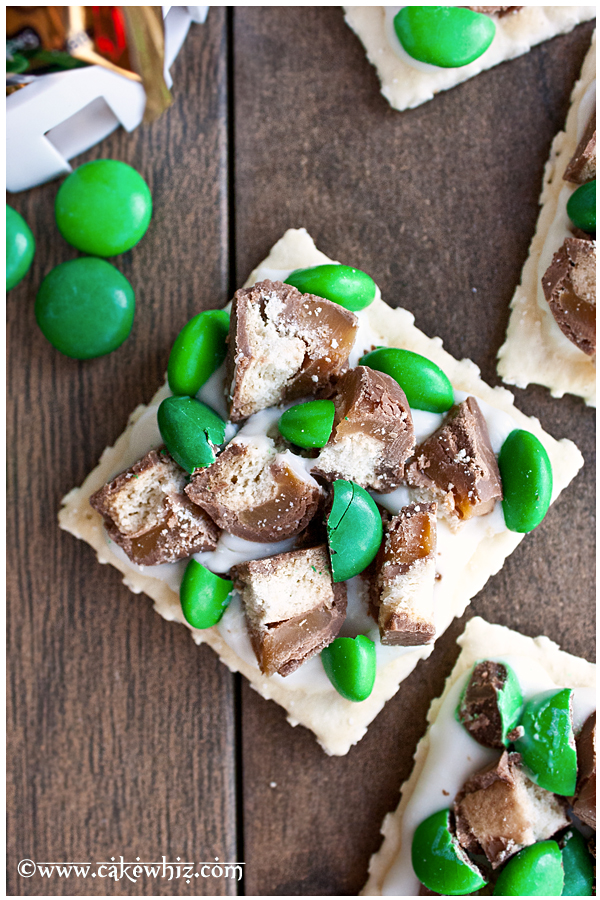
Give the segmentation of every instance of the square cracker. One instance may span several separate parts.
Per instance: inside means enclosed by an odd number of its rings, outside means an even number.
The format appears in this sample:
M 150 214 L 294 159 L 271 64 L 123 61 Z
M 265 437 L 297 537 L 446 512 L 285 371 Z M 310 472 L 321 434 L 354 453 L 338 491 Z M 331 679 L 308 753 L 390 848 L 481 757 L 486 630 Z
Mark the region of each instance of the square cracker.
M 386 877 L 402 849 L 402 822 L 404 812 L 417 786 L 430 749 L 430 731 L 448 694 L 459 679 L 479 660 L 492 657 L 496 658 L 506 655 L 524 656 L 541 665 L 557 686 L 576 688 L 596 688 L 596 668 L 594 664 L 560 650 L 559 646 L 544 636 L 531 638 L 503 626 L 490 624 L 478 616 L 468 622 L 458 642 L 462 649 L 454 668 L 447 679 L 442 696 L 432 701 L 427 718 L 429 726 L 416 748 L 412 773 L 401 789 L 401 800 L 396 810 L 385 817 L 381 830 L 384 837 L 381 847 L 371 858 L 369 866 L 369 878 L 360 895 L 381 896 Z
M 535 232 L 519 283 L 511 302 L 511 313 L 505 341 L 498 353 L 498 372 L 505 383 L 524 388 L 531 382 L 549 387 L 553 397 L 562 397 L 566 392 L 582 397 L 588 405 L 596 406 L 596 372 L 595 357 L 588 356 L 580 350 L 562 333 L 554 319 L 542 289 L 542 278 L 555 253 L 569 234 L 569 221 L 566 211 L 566 200 L 576 188 L 563 180 L 563 175 L 576 149 L 579 138 L 595 105 L 592 85 L 595 79 L 595 32 L 591 46 L 585 58 L 580 77 L 574 87 L 565 127 L 554 139 L 545 169 L 540 203 L 541 209 Z
M 316 688 L 299 678 L 297 682 L 277 676 L 269 678 L 261 674 L 255 661 L 238 655 L 225 641 L 216 626 L 204 631 L 190 629 L 196 643 L 208 643 L 232 671 L 240 671 L 263 697 L 272 699 L 284 707 L 291 725 L 302 724 L 313 731 L 324 750 L 331 755 L 343 755 L 366 733 L 367 727 L 420 660 L 432 653 L 433 645 L 407 648 L 403 654 L 385 658 L 378 670 L 374 690 L 368 699 L 358 704 L 343 699 L 328 682 Z M 553 501 L 568 484 L 583 464 L 581 454 L 570 440 L 557 441 L 543 431 L 538 420 L 527 417 L 515 408 L 513 395 L 504 388 L 492 388 L 480 379 L 478 367 L 469 360 L 458 361 L 445 351 L 440 338 L 430 338 L 414 326 L 414 316 L 405 309 L 392 309 L 378 297 L 368 309 L 368 322 L 373 331 L 394 346 L 404 347 L 431 358 L 445 371 L 456 389 L 472 393 L 513 418 L 516 426 L 532 431 L 546 447 L 554 470 Z M 90 544 L 96 552 L 99 562 L 112 564 L 123 573 L 125 584 L 135 593 L 144 592 L 153 599 L 155 608 L 164 618 L 185 624 L 177 590 L 165 582 L 132 566 L 107 543 L 100 515 L 88 505 L 90 495 L 147 451 L 132 432 L 132 427 L 149 409 L 141 405 L 132 414 L 128 427 L 114 445 L 104 451 L 97 467 L 90 473 L 81 487 L 73 489 L 64 499 L 59 518 L 61 527 Z M 470 600 L 502 566 L 505 559 L 525 536 L 508 530 L 482 539 L 454 587 L 451 600 L 437 619 L 438 634 L 442 634 L 454 617 L 462 615 Z M 272 249 L 268 257 L 250 276 L 247 285 L 254 283 L 259 277 L 278 277 L 276 273 L 331 262 L 315 245 L 305 229 L 290 229 Z M 166 383 L 151 400 L 154 407 L 169 393 Z
M 368 59 L 375 67 L 381 83 L 381 93 L 395 109 L 402 110 L 415 107 L 433 98 L 435 94 L 453 87 L 498 64 L 526 53 L 534 46 L 557 35 L 571 31 L 577 25 L 596 16 L 595 6 L 527 6 L 516 12 L 495 19 L 496 33 L 493 43 L 482 56 L 467 66 L 446 69 L 426 66 L 422 71 L 419 63 L 412 65 L 400 58 L 391 47 L 386 28 L 385 6 L 350 6 L 344 8 L 346 21 L 364 45 Z

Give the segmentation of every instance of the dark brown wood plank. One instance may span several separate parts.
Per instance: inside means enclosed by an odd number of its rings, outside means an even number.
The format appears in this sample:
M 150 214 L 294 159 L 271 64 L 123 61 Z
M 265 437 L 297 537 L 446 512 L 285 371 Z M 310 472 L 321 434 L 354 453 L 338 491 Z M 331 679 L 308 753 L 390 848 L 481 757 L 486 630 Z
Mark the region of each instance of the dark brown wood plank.
M 235 8 L 235 167 L 237 283 L 241 283 L 287 227 L 305 226 L 327 254 L 372 273 L 390 305 L 404 305 L 415 313 L 417 325 L 430 335 L 440 335 L 450 353 L 477 361 L 485 379 L 496 385 L 495 355 L 504 338 L 510 301 L 535 227 L 542 174 L 552 138 L 564 123 L 571 89 L 590 41 L 591 23 L 469 81 L 414 110 L 398 114 L 380 96 L 377 78 L 355 36 L 345 27 L 340 8 Z M 464 627 L 464 619 L 454 624 L 371 726 L 368 736 L 343 759 L 327 759 L 307 730 L 289 728 L 280 709 L 243 687 L 244 833 L 247 894 L 354 894 L 364 885 L 369 856 L 380 844 L 379 828 L 385 812 L 396 807 L 399 786 L 409 774 L 416 742 L 423 731 L 430 699 L 439 694 L 458 652 L 454 640 Z M 554 401 L 544 389 L 516 391 L 518 405 L 558 437 L 571 436 L 585 454 L 587 466 L 546 517 L 475 600 L 469 611 L 535 636 L 543 631 L 568 651 L 594 658 L 594 413 L 572 397 Z
M 105 446 L 115 441 L 136 404 L 148 401 L 162 381 L 172 339 L 188 318 L 202 309 L 222 305 L 228 294 L 227 49 L 226 10 L 212 9 L 205 26 L 194 25 L 173 70 L 175 105 L 157 122 L 127 135 L 122 129 L 76 162 L 99 157 L 122 158 L 147 178 L 155 200 L 151 228 L 138 247 L 113 261 L 135 287 L 138 307 L 132 336 L 109 357 L 81 363 L 64 358 L 44 340 L 35 323 L 33 306 L 37 285 L 53 265 L 77 255 L 58 234 L 52 213 L 57 182 L 8 198 L 30 223 L 38 244 L 33 268 L 24 282 L 8 296 L 9 393 L 9 670 L 8 893 L 18 895 L 155 895 L 236 894 L 236 884 L 226 879 L 169 880 L 143 876 L 135 884 L 128 880 L 19 877 L 16 864 L 25 857 L 41 862 L 130 860 L 230 860 L 236 857 L 234 731 L 234 679 L 208 648 L 197 649 L 186 630 L 161 620 L 146 597 L 132 595 L 111 567 L 99 566 L 91 549 L 57 528 L 57 513 L 61 496 L 84 479 Z

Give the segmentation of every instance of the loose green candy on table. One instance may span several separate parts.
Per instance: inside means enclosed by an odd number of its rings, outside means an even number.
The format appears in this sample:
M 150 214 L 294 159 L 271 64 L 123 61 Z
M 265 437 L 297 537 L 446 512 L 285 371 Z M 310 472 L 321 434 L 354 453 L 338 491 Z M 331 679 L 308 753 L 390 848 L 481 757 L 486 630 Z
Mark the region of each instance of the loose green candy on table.
M 315 400 L 293 406 L 282 414 L 278 424 L 279 430 L 283 437 L 291 443 L 306 449 L 323 447 L 327 442 L 331 434 L 335 413 L 335 406 L 332 400 Z
M 108 257 L 124 252 L 138 243 L 148 228 L 152 213 L 152 198 L 147 184 L 139 173 L 124 162 L 108 159 L 92 161 L 81 166 L 72 172 L 61 185 L 56 198 L 55 209 L 57 225 L 65 240 L 81 251 L 97 256 Z
M 189 560 L 180 587 L 180 599 L 183 613 L 186 620 L 192 627 L 199 629 L 210 628 L 219 622 L 230 602 L 233 588 L 233 582 L 220 577 L 193 559 Z
M 560 896 L 563 890 L 564 876 L 560 849 L 555 841 L 545 841 L 526 847 L 510 859 L 500 873 L 494 889 L 494 896 Z
M 488 49 L 494 38 L 496 27 L 494 21 L 488 16 L 463 7 L 441 6 L 407 6 L 400 9 L 394 18 L 394 29 L 403 48 L 414 59 L 433 65 L 446 68 L 458 68 L 466 65 L 478 58 Z
M 327 520 L 327 534 L 334 582 L 341 582 L 362 572 L 372 561 L 376 555 L 381 543 L 383 532 L 381 516 L 373 499 L 363 488 L 354 482 L 339 479 L 333 482 L 333 504 Z
M 594 880 L 594 864 L 585 839 L 578 830 L 574 828 L 566 834 L 561 842 L 563 845 L 561 851 L 564 874 L 564 886 L 562 896 L 592 896 Z
M 285 283 L 292 285 L 303 293 L 308 293 L 324 298 L 355 312 L 364 309 L 372 303 L 376 294 L 376 285 L 372 278 L 362 271 L 349 266 L 333 264 L 326 264 L 308 268 L 296 270 L 289 275 Z
M 573 224 L 578 228 L 587 233 L 595 233 L 596 229 L 596 180 L 594 180 L 582 185 L 576 189 L 567 202 L 567 213 Z
M 577 774 L 577 757 L 572 723 L 571 708 L 572 689 L 567 688 L 556 692 L 551 691 L 536 696 L 526 703 L 520 722 L 525 734 L 515 742 L 515 750 L 521 754 L 530 778 L 541 787 L 560 795 L 570 797 L 575 793 Z
M 454 402 L 454 393 L 451 382 L 442 370 L 428 358 L 406 349 L 381 347 L 372 351 L 360 358 L 360 364 L 384 373 L 395 379 L 405 393 L 409 404 L 413 408 L 438 413 L 442 413 L 450 409 Z
M 209 407 L 193 398 L 187 397 L 169 397 L 162 401 L 157 412 L 157 419 L 161 436 L 169 452 L 180 466 L 191 474 L 195 469 L 210 465 L 217 458 L 213 447 L 223 444 L 225 439 L 225 422 Z
M 224 360 L 226 355 L 226 339 L 228 334 L 230 317 L 226 310 L 211 310 L 199 313 L 188 322 L 179 333 L 174 343 L 169 357 L 167 373 L 169 386 L 173 394 L 193 397 Z
M 30 267 L 35 253 L 35 240 L 32 232 L 25 220 L 16 210 L 6 204 L 6 291 L 10 290 L 18 284 L 26 274 Z
M 545 516 L 551 502 L 553 486 L 552 466 L 546 450 L 540 441 L 530 432 L 517 429 L 509 434 L 502 446 L 498 459 L 498 464 L 501 476 L 503 493 L 502 505 L 506 525 L 509 530 L 520 533 L 527 533 L 539 525 Z
M 104 260 L 91 257 L 83 257 L 57 265 L 44 279 L 37 294 L 35 305 L 35 315 L 40 329 L 53 346 L 67 356 L 78 359 L 87 359 L 102 356 L 118 348 L 131 332 L 135 309 L 135 297 L 130 282 L 113 266 Z
M 376 650 L 374 642 L 364 635 L 360 635 L 355 638 L 344 637 L 336 639 L 321 652 L 321 657 L 327 676 L 339 694 L 346 699 L 353 702 L 363 702 L 372 692 L 376 675 Z
M 484 887 L 487 883 L 482 874 L 460 846 L 456 838 L 450 831 L 450 810 L 443 809 L 422 821 L 415 831 L 412 844 L 412 864 L 415 874 L 421 883 L 431 890 L 442 895 L 468 895 Z

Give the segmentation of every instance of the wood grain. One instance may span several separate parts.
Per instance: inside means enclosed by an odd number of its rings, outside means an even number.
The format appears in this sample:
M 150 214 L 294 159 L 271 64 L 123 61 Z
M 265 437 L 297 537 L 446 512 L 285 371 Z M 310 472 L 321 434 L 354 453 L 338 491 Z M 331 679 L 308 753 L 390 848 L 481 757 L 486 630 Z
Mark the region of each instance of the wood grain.
M 377 78 L 355 36 L 347 31 L 339 8 L 236 8 L 234 33 L 236 252 L 238 282 L 243 280 L 287 227 L 305 226 L 324 252 L 343 262 L 366 269 L 377 281 L 387 302 L 408 307 L 425 333 L 441 336 L 450 353 L 475 360 L 486 380 L 496 385 L 495 355 L 504 338 L 510 300 L 534 233 L 542 174 L 553 136 L 563 126 L 572 87 L 589 44 L 592 23 L 483 74 L 416 109 L 399 114 L 380 96 Z M 423 731 L 429 701 L 439 693 L 457 655 L 456 639 L 466 620 L 456 621 L 371 726 L 368 734 L 344 759 L 327 759 L 306 730 L 290 731 L 282 711 L 243 687 L 244 836 L 248 894 L 355 894 L 364 884 L 369 856 L 380 844 L 379 828 L 385 812 L 397 806 L 398 789 L 410 772 L 415 745 Z M 529 536 L 475 600 L 467 615 L 477 614 L 535 636 L 544 631 L 567 651 L 594 658 L 594 413 L 572 397 L 554 401 L 544 389 L 516 391 L 520 408 L 539 417 L 552 435 L 573 438 L 586 457 L 586 467 L 551 510 L 543 524 Z

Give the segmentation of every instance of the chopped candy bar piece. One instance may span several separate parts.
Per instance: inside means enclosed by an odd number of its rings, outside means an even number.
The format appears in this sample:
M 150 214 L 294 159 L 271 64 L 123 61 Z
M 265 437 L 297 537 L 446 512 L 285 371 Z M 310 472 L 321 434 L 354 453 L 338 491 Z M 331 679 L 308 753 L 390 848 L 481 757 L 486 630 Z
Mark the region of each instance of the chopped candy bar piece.
M 500 759 L 468 779 L 455 801 L 456 831 L 458 839 L 465 850 L 475 853 L 484 852 L 494 869 L 524 847 L 547 839 L 570 823 L 566 814 L 566 803 L 554 794 L 541 788 L 528 779 L 522 770 L 520 754 L 504 751 Z
M 184 491 L 188 474 L 164 451 L 152 450 L 133 466 L 122 473 L 90 497 L 90 503 L 104 518 L 104 526 L 110 538 L 123 549 L 135 564 L 148 566 L 171 562 L 188 557 L 197 552 L 215 549 L 221 531 L 208 515 L 186 497 Z
M 567 238 L 561 247 L 554 255 L 551 264 L 541 281 L 544 293 L 556 322 L 565 336 L 585 353 L 590 356 L 594 355 L 596 350 L 596 253 L 594 241 L 577 238 Z
M 464 727 L 477 742 L 487 747 L 500 749 L 517 736 L 516 727 L 522 707 L 522 693 L 516 676 L 506 664 L 485 660 L 475 666 L 460 702 L 457 712 L 458 717 Z
M 502 488 L 497 462 L 491 446 L 487 425 L 475 397 L 470 397 L 451 410 L 443 425 L 421 445 L 417 447 L 414 461 L 407 466 L 405 478 L 408 484 L 420 491 L 425 499 L 431 499 L 431 494 L 440 505 L 440 512 L 449 522 L 452 527 L 457 527 L 461 521 L 491 512 L 497 500 L 502 499 Z
M 336 303 L 308 294 L 302 294 L 291 285 L 265 280 L 247 289 L 238 290 L 233 299 L 227 361 L 227 382 L 229 393 L 231 421 L 238 422 L 262 409 L 276 405 L 280 402 L 312 394 L 330 392 L 337 378 L 345 370 L 357 331 L 357 320 L 354 314 Z
M 406 459 L 411 455 L 415 445 L 414 431 L 410 409 L 405 393 L 392 377 L 364 366 L 359 366 L 344 374 L 338 383 L 335 401 L 336 410 L 332 434 L 316 461 L 313 471 L 332 481 L 339 478 L 351 480 L 363 487 L 382 492 L 394 491 L 401 483 Z
M 377 613 L 382 644 L 408 646 L 430 643 L 436 635 L 433 612 L 433 592 L 435 580 L 436 520 L 436 503 L 421 503 L 403 508 L 384 528 L 384 539 L 375 562 L 375 574 L 371 581 L 371 602 Z
M 333 584 L 326 546 L 322 546 L 285 553 L 269 558 L 252 561 L 236 566 L 232 571 L 236 586 L 241 593 L 246 614 L 251 641 L 262 673 L 266 675 L 278 674 L 285 676 L 296 670 L 302 663 L 319 652 L 336 638 L 345 618 L 347 602 L 345 584 Z
M 578 763 L 578 775 L 577 790 L 573 805 L 573 810 L 580 820 L 595 830 L 596 826 L 596 748 L 595 741 L 596 713 L 594 712 L 587 720 L 576 742 Z
M 596 178 L 596 114 L 594 109 L 583 135 L 563 175 L 563 180 L 580 185 L 586 183 Z

